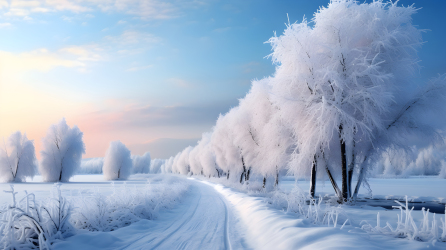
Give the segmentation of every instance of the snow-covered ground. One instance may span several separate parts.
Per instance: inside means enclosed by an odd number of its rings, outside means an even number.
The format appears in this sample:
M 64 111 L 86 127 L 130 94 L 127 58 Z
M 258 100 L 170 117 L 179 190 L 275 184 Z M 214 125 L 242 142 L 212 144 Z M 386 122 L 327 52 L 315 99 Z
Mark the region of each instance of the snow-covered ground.
M 356 206 L 328 207 L 323 204 L 318 211 L 320 219 L 331 212 L 332 220 L 316 221 L 301 215 L 283 202 L 290 202 L 297 189 L 308 190 L 308 181 L 297 181 L 299 188 L 294 187 L 296 182 L 292 177 L 281 178 L 280 191 L 272 191 L 268 193 L 257 192 L 247 188 L 230 188 L 216 182 L 225 184 L 223 179 L 199 179 L 173 175 L 140 175 L 132 175 L 125 183 L 121 181 L 115 182 L 104 181 L 102 175 L 84 175 L 74 176 L 69 183 L 62 184 L 61 191 L 69 199 L 78 200 L 79 196 L 89 197 L 95 193 L 110 195 L 125 186 L 128 190 L 142 188 L 149 186 L 170 186 L 176 183 L 186 183 L 187 192 L 179 193 L 178 202 L 158 211 L 156 217 L 135 221 L 129 225 L 117 229 L 92 232 L 84 229 L 78 230 L 74 236 L 55 240 L 52 249 L 277 249 L 360 249 L 446 249 L 446 242 L 411 240 L 406 237 L 399 238 L 383 229 L 387 221 L 395 229 L 397 225 L 399 210 L 393 210 L 361 204 Z M 406 179 L 370 179 L 374 198 L 385 198 L 394 203 L 391 199 L 404 197 L 404 195 L 426 201 L 438 202 L 445 200 L 446 180 L 437 178 L 425 177 L 413 177 Z M 25 190 L 35 192 L 37 200 L 43 200 L 50 196 L 53 184 L 41 183 L 37 177 L 32 182 L 15 184 L 15 190 L 19 192 L 18 197 Z M 332 194 L 330 183 L 326 182 L 325 186 L 318 183 L 317 193 L 324 196 Z M 423 211 L 411 211 L 416 225 L 421 231 L 423 219 Z M 11 195 L 3 192 L 0 196 L 1 203 L 9 202 Z M 436 214 L 436 220 L 441 227 L 440 218 L 446 219 L 445 214 Z M 9 190 L 9 184 L 0 184 L 0 189 Z M 380 218 L 380 227 L 376 227 L 378 211 Z M 432 223 L 433 214 L 429 213 L 429 223 Z M 158 198 L 170 194 L 159 194 Z M 366 195 L 366 190 L 361 190 L 362 194 Z M 335 212 L 339 215 L 336 222 Z

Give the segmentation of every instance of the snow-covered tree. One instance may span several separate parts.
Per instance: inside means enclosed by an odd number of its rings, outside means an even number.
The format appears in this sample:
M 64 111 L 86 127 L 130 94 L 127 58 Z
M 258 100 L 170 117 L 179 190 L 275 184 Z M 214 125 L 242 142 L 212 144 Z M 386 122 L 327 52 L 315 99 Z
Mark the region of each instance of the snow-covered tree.
M 26 177 L 33 177 L 36 173 L 37 165 L 36 167 L 36 162 L 35 150 L 34 146 L 33 141 L 27 138 L 26 134 L 23 134 L 19 131 L 18 131 L 10 135 L 7 142 L 3 141 L 3 147 L 0 147 L 0 182 L 22 182 L 26 180 Z
M 103 171 L 104 178 L 107 180 L 123 180 L 127 179 L 130 175 L 132 171 L 133 164 L 130 151 L 122 142 L 118 141 L 111 142 L 109 147 L 104 158 Z
M 162 171 L 162 166 L 165 164 L 166 160 L 164 159 L 152 159 L 150 165 L 150 172 L 148 172 L 154 174 L 161 173 Z
M 146 152 L 143 156 L 134 155 L 131 157 L 133 162 L 133 168 L 132 172 L 136 174 L 137 173 L 150 173 L 151 157 L 149 152 Z
M 161 165 L 160 169 L 161 173 L 173 173 L 172 168 L 173 163 L 174 159 L 174 157 L 170 157 L 169 159 L 165 160 L 165 162 Z
M 43 150 L 41 152 L 41 161 L 39 165 L 39 171 L 42 176 L 44 182 L 53 182 L 60 181 L 64 182 L 69 180 L 71 176 L 75 174 L 76 170 L 80 167 L 82 155 L 85 153 L 85 146 L 83 140 L 83 134 L 77 126 L 69 127 L 64 118 L 59 123 L 51 125 L 42 141 Z
M 418 86 L 410 78 L 417 69 L 417 49 L 421 44 L 421 31 L 412 25 L 411 15 L 417 12 L 414 6 L 400 7 L 395 3 L 378 0 L 371 3 L 361 3 L 351 0 L 332 0 L 327 7 L 323 7 L 316 13 L 310 26 L 305 20 L 301 23 L 289 24 L 283 35 L 269 40 L 273 48 L 272 59 L 278 65 L 274 76 L 271 80 L 272 92 L 284 118 L 288 120 L 298 141 L 290 168 L 294 173 L 302 172 L 302 168 L 309 170 L 313 162 L 326 162 L 325 167 L 328 174 L 332 178 L 330 169 L 340 173 L 342 177 L 341 189 L 337 190 L 336 182 L 331 179 L 337 193 L 344 201 L 353 195 L 351 188 L 351 182 L 355 166 L 360 166 L 359 184 L 363 180 L 366 164 L 362 164 L 374 149 L 373 147 L 389 138 L 390 127 L 405 126 L 401 121 L 409 108 L 418 103 L 418 97 L 430 92 L 432 87 L 425 88 Z M 406 116 L 412 124 L 419 121 L 413 112 L 412 117 Z M 387 140 L 388 144 L 395 144 L 396 140 Z M 445 92 L 436 90 L 436 95 Z

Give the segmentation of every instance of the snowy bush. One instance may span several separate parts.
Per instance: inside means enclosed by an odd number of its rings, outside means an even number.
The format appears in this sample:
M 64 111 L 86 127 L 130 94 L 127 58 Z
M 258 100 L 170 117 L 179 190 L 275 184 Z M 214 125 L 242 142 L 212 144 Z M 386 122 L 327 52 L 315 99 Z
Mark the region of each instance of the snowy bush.
M 114 191 L 109 195 L 99 193 L 97 189 L 92 194 L 76 196 L 67 197 L 62 194 L 61 185 L 58 183 L 54 184 L 49 198 L 38 201 L 33 193 L 27 193 L 19 199 L 12 184 L 11 191 L 4 191 L 11 194 L 12 200 L 9 204 L 0 204 L 0 249 L 49 249 L 55 241 L 71 236 L 79 232 L 78 229 L 86 229 L 90 231 L 112 231 L 143 219 L 155 219 L 161 211 L 172 208 L 178 203 L 188 190 L 188 185 L 185 181 L 174 178 L 164 178 L 160 180 L 153 179 L 154 183 L 147 182 L 145 186 L 130 186 L 126 184 L 118 185 L 113 183 L 110 188 Z
M 136 155 L 132 155 L 132 157 L 133 167 L 132 172 L 136 174 L 139 173 L 150 173 L 151 157 L 149 152 L 146 152 L 144 155 L 140 156 Z
M 69 180 L 71 176 L 73 176 L 81 164 L 81 160 L 82 156 L 85 152 L 85 146 L 83 140 L 83 134 L 77 126 L 69 127 L 63 118 L 59 123 L 52 125 L 48 130 L 47 135 L 42 139 L 43 149 L 41 152 L 41 161 L 39 165 L 39 171 L 42 176 L 44 182 L 53 182 L 60 181 L 65 182 Z
M 23 134 L 19 131 L 18 131 L 10 135 L 7 142 L 3 141 L 4 147 L 0 147 L 0 182 L 22 182 L 26 180 L 26 177 L 33 177 L 36 173 L 37 166 L 36 165 L 36 161 L 35 150 L 34 146 L 33 141 L 27 138 L 26 134 Z
M 28 194 L 25 190 L 25 196 L 19 200 L 12 184 L 11 191 L 3 191 L 12 195 L 12 202 L 0 208 L 0 247 L 3 249 L 50 249 L 50 245 L 57 239 L 62 239 L 73 234 L 73 228 L 68 220 L 72 212 L 72 208 L 69 202 L 61 194 L 60 185 L 55 183 L 50 198 L 40 203 L 35 200 L 34 194 Z
M 109 147 L 104 158 L 103 171 L 104 176 L 106 180 L 126 179 L 130 176 L 132 169 L 132 165 L 133 165 L 130 151 L 122 142 L 118 141 L 111 142 Z
M 87 159 L 82 159 L 80 167 L 76 172 L 76 174 L 102 174 L 102 170 L 104 162 L 104 159 L 102 158 L 91 158 Z
M 160 211 L 172 208 L 184 194 L 188 190 L 188 185 L 183 181 L 169 179 L 156 184 L 147 183 L 144 187 L 131 187 L 124 183 L 121 187 L 112 183 L 113 193 L 107 196 L 100 193 L 96 190 L 92 195 L 76 199 L 77 208 L 72 217 L 73 225 L 77 228 L 86 229 L 90 231 L 112 231 L 131 224 L 142 219 L 155 219 Z
M 410 209 L 408 203 L 408 199 L 406 195 L 406 203 L 404 204 L 398 201 L 394 201 L 400 205 L 392 207 L 400 210 L 400 214 L 398 216 L 397 224 L 394 228 L 390 223 L 386 222 L 386 226 L 382 227 L 380 219 L 380 213 L 377 214 L 377 219 L 376 226 L 371 225 L 365 221 L 361 221 L 362 229 L 370 233 L 385 234 L 391 235 L 395 237 L 401 237 L 408 238 L 412 240 L 427 241 L 442 241 L 446 242 L 446 206 L 445 209 L 445 215 L 440 219 L 441 225 L 436 218 L 435 212 L 430 220 L 429 215 L 429 210 L 422 209 L 424 219 L 417 224 L 412 216 L 412 212 L 414 208 Z

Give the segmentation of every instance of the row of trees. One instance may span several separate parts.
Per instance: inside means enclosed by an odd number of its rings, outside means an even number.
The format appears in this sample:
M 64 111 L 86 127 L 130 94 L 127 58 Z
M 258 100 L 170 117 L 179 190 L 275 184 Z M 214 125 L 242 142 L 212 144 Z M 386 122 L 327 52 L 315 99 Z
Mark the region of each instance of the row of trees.
M 34 177 L 38 170 L 41 175 L 44 182 L 67 182 L 74 175 L 81 164 L 82 156 L 85 152 L 85 146 L 83 140 L 83 134 L 77 126 L 69 127 L 63 118 L 59 123 L 51 125 L 42 141 L 43 150 L 41 152 L 41 160 L 39 165 L 37 162 L 33 141 L 28 139 L 26 135 L 19 132 L 14 133 L 8 138 L 7 142 L 3 139 L 3 147 L 0 147 L 0 181 L 5 182 L 21 182 L 25 181 L 27 177 Z M 138 172 L 142 172 L 150 166 L 150 154 L 148 153 L 142 156 L 133 156 L 133 161 L 130 151 L 124 144 L 119 141 L 115 141 L 110 143 L 109 149 L 107 150 L 102 168 L 105 179 L 109 180 L 126 179 L 133 171 Z
M 414 137 L 422 137 L 425 141 L 440 142 L 436 129 L 444 129 L 444 122 L 440 118 L 446 95 L 446 81 L 444 76 L 422 83 L 413 80 L 414 73 L 418 71 L 417 49 L 422 45 L 421 31 L 413 25 L 411 17 L 418 10 L 412 6 L 402 7 L 396 3 L 377 0 L 370 3 L 361 3 L 351 0 L 336 0 L 318 10 L 310 23 L 304 19 L 301 23 L 287 24 L 284 34 L 269 39 L 273 51 L 269 56 L 277 66 L 273 76 L 253 81 L 249 92 L 237 105 L 224 115 L 220 115 L 212 132 L 205 134 L 195 147 L 188 147 L 167 161 L 161 169 L 165 172 L 188 174 L 200 174 L 219 177 L 223 175 L 239 182 L 247 181 L 253 173 L 264 177 L 275 176 L 277 184 L 280 171 L 285 171 L 297 177 L 305 177 L 311 180 L 310 194 L 314 197 L 317 178 L 329 179 L 341 203 L 356 197 L 361 184 L 366 183 L 367 171 L 381 151 L 390 148 L 407 149 Z M 353 183 L 354 174 L 358 182 Z

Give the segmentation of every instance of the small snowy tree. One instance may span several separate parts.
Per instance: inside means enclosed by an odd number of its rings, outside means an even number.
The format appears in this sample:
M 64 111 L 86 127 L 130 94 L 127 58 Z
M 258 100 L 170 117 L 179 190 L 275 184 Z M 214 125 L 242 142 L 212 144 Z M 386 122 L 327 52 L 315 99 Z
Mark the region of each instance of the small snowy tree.
M 82 155 L 85 153 L 85 146 L 83 140 L 83 134 L 77 126 L 69 127 L 66 122 L 65 117 L 58 123 L 50 126 L 46 136 L 42 139 L 43 147 L 41 154 L 42 158 L 39 167 L 40 175 L 41 173 L 44 182 L 55 182 L 60 181 L 65 182 L 69 180 L 71 176 L 75 174 L 76 170 L 80 167 Z
M 26 177 L 33 177 L 36 173 L 36 161 L 35 150 L 34 146 L 33 141 L 27 138 L 26 134 L 23 134 L 19 131 L 18 131 L 10 135 L 7 143 L 3 140 L 4 147 L 0 148 L 0 182 L 22 182 L 26 180 Z
M 136 174 L 137 173 L 150 173 L 151 157 L 149 152 L 146 152 L 143 156 L 134 155 L 131 157 L 133 162 L 133 170 L 132 172 Z
M 162 172 L 162 167 L 166 162 L 168 160 L 162 159 L 152 159 L 150 165 L 150 169 L 149 173 L 153 174 L 157 174 Z
M 130 176 L 132 169 L 133 164 L 130 151 L 122 142 L 118 141 L 111 142 L 104 159 L 103 172 L 104 176 L 106 180 L 111 180 L 126 179 Z

